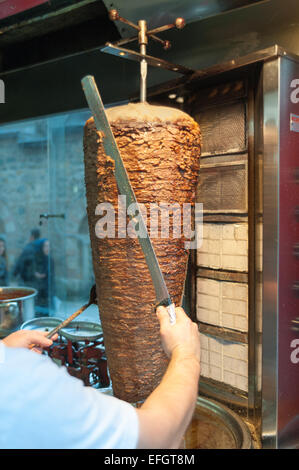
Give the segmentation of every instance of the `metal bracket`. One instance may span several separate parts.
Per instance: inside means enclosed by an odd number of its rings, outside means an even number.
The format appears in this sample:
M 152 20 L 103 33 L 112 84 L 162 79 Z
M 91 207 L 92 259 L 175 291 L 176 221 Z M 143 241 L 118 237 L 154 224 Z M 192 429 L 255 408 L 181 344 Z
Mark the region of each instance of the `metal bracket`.
M 136 61 L 140 62 L 143 58 L 146 59 L 147 63 L 152 66 L 161 68 L 186 75 L 194 73 L 194 70 L 180 65 L 175 64 L 153 56 L 140 54 L 139 52 L 132 50 L 123 48 L 116 45 L 116 43 L 108 43 L 100 50 L 103 52 L 130 60 Z
M 120 40 L 114 43 L 106 43 L 104 47 L 100 49 L 103 52 L 127 59 L 140 62 L 140 102 L 146 102 L 147 68 L 148 64 L 157 67 L 184 74 L 192 74 L 194 70 L 165 61 L 165 60 L 150 56 L 146 54 L 146 47 L 148 43 L 148 37 L 162 44 L 164 49 L 167 50 L 171 47 L 170 41 L 159 38 L 156 34 L 173 28 L 182 29 L 185 25 L 185 20 L 182 18 L 177 18 L 173 24 L 169 24 L 147 31 L 147 22 L 144 20 L 139 20 L 137 25 L 120 16 L 117 10 L 114 9 L 109 11 L 109 16 L 111 20 L 125 23 L 138 31 L 138 35 L 133 37 Z M 140 47 L 140 52 L 120 47 L 125 44 L 129 43 L 137 40 Z

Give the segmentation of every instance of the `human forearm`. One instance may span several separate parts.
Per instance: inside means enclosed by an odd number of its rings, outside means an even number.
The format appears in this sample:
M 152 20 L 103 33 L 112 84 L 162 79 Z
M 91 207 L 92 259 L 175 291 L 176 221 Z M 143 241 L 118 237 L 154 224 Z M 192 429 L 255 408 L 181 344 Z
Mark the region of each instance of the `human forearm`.
M 169 366 L 160 384 L 148 398 L 138 411 L 140 427 L 140 433 L 139 448 L 176 448 L 179 446 L 193 413 L 197 396 L 197 388 L 200 371 L 199 360 L 194 356 L 178 348 L 173 352 Z
M 37 352 L 41 352 L 42 349 L 50 346 L 53 344 L 53 340 L 57 340 L 58 334 L 54 335 L 52 339 L 48 339 L 47 336 L 48 332 L 43 332 L 36 330 L 19 330 L 13 333 L 12 333 L 3 339 L 2 341 L 7 347 L 20 348 L 30 348 L 31 350 L 33 346 L 36 346 L 32 349 Z

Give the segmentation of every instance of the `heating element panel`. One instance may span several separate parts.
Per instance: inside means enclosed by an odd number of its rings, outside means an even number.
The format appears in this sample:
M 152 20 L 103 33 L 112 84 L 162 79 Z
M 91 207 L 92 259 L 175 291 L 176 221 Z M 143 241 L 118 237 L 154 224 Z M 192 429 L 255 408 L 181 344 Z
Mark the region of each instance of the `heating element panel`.
M 194 117 L 200 123 L 203 143 L 201 158 L 201 165 L 196 200 L 203 204 L 203 244 L 197 251 L 196 314 L 201 332 L 202 344 L 202 382 L 210 382 L 221 396 L 224 387 L 232 393 L 246 398 L 248 393 L 248 346 L 247 342 L 248 324 L 248 150 L 247 127 L 247 84 L 237 81 L 238 86 L 231 83 L 223 83 L 207 90 L 203 89 L 193 99 Z

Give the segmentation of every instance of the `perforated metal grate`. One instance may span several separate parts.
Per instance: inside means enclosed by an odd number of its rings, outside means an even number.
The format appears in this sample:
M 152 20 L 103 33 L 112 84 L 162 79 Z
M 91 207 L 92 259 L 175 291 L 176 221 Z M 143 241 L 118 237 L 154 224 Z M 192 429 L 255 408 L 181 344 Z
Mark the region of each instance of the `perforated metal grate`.
M 242 162 L 226 163 L 219 164 L 215 166 L 210 165 L 202 166 L 201 169 L 198 189 L 197 194 L 197 201 L 203 202 L 203 208 L 204 212 L 219 213 L 247 213 L 247 163 L 243 161 Z
M 220 155 L 236 153 L 240 153 L 246 151 L 247 144 L 246 133 L 246 108 L 244 102 L 234 102 L 236 103 L 223 104 L 220 106 L 208 108 L 196 114 L 195 119 L 200 123 L 202 135 L 202 156 L 213 155 Z

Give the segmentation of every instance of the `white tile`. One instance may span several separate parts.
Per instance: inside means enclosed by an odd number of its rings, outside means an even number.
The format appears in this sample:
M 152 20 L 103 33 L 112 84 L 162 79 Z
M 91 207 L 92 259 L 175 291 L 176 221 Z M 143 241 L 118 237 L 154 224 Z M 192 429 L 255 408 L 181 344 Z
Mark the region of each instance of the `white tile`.
M 208 267 L 214 269 L 219 269 L 220 267 L 220 256 L 207 253 L 201 253 L 200 250 L 197 259 L 198 265 L 201 266 Z
M 204 266 L 216 269 L 230 269 L 240 271 L 247 271 L 248 267 L 248 223 L 238 224 L 211 224 L 205 223 L 203 228 L 204 236 L 203 244 L 198 251 L 197 262 L 199 266 Z
M 220 312 L 211 310 L 205 309 L 197 308 L 197 319 L 202 322 L 213 325 L 216 325 L 220 323 L 219 317 L 219 313 Z
M 214 310 L 218 311 L 219 309 L 219 297 L 218 297 L 211 295 L 203 294 L 199 294 L 198 303 L 198 305 L 202 308 L 208 309 L 210 310 Z
M 222 243 L 222 250 L 223 254 L 236 255 L 243 255 L 247 256 L 248 254 L 248 245 L 247 241 L 243 241 L 243 240 L 239 241 L 231 240 L 223 240 Z
M 227 299 L 223 299 L 222 302 L 222 311 L 225 313 L 229 313 L 233 315 L 239 315 L 246 316 L 247 312 L 247 302 L 241 300 Z
M 243 284 L 234 282 L 222 282 L 222 294 L 223 298 L 237 299 L 240 300 L 248 300 L 248 288 L 247 284 Z
M 216 339 L 201 333 L 201 375 L 205 377 L 225 383 L 242 390 L 247 391 L 248 389 L 248 346 L 237 343 L 229 343 L 231 342 Z M 203 343 L 206 348 L 203 348 Z
M 244 224 L 235 224 L 235 240 L 248 240 L 248 224 L 246 224 L 242 223 Z
M 237 388 L 244 391 L 248 391 L 248 378 L 246 377 L 240 376 L 236 376 L 236 382 L 235 380 L 236 386 Z
M 234 369 L 234 358 L 230 357 L 224 357 L 223 360 L 223 369 L 232 372 Z
M 218 325 L 221 323 L 220 319 L 220 315 L 219 311 L 215 311 L 209 310 L 211 311 L 206 311 L 207 315 L 206 314 L 207 323 L 213 325 Z
M 221 353 L 222 351 L 222 343 L 218 340 L 215 338 L 211 338 L 210 336 L 209 341 L 209 350 L 214 352 Z
M 230 314 L 223 313 L 222 316 L 222 325 L 220 325 L 226 328 L 230 328 L 233 329 L 234 327 L 234 316 Z
M 223 369 L 231 372 L 237 375 L 240 375 L 246 377 L 248 376 L 248 362 L 229 357 L 224 357 L 223 362 Z
M 209 338 L 205 335 L 201 333 L 200 332 L 200 337 L 201 349 L 204 349 L 209 350 Z
M 205 350 L 206 349 L 201 349 L 201 355 L 200 360 L 201 358 L 201 363 L 209 364 L 209 351 Z
M 204 363 L 201 363 L 200 372 L 202 376 L 209 378 L 210 376 L 210 369 L 208 365 Z
M 248 377 L 248 362 L 236 359 L 234 359 L 234 364 L 233 362 L 234 368 L 234 370 L 233 370 L 236 374 L 241 376 Z
M 234 240 L 235 238 L 235 228 L 234 224 L 224 224 L 222 234 L 223 234 L 223 238 L 227 240 Z
M 199 321 L 213 325 L 245 331 L 248 330 L 247 320 L 248 316 L 248 288 L 246 284 L 241 284 L 233 282 L 226 282 L 202 278 L 197 278 L 197 317 Z M 243 321 L 239 317 L 244 317 Z
M 223 352 L 224 356 L 228 357 L 232 357 L 236 359 L 239 359 L 247 361 L 248 359 L 248 349 L 247 345 L 244 345 L 236 343 L 231 343 L 227 342 L 224 346 Z
M 219 240 L 221 239 L 222 229 L 222 225 L 218 224 L 208 224 L 209 226 L 209 239 L 212 240 Z
M 248 260 L 247 256 L 235 255 L 229 255 L 223 254 L 221 260 L 221 268 L 224 269 L 233 270 L 243 272 L 247 272 L 248 268 Z
M 197 320 L 202 322 L 206 322 L 207 316 L 207 311 L 204 309 L 200 309 L 202 308 L 197 307 Z
M 227 371 L 224 371 L 223 375 L 223 379 L 224 383 L 225 383 L 234 387 L 236 386 L 236 378 L 235 374 L 232 373 Z
M 221 381 L 222 379 L 222 372 L 220 367 L 210 366 L 210 377 L 214 380 Z
M 209 224 L 203 224 L 202 227 L 202 234 L 203 240 L 209 239 Z
M 248 331 L 248 320 L 246 317 L 240 316 L 235 316 L 234 319 L 234 325 L 235 329 L 239 330 L 240 331 L 244 332 Z
M 219 254 L 221 251 L 221 241 L 219 240 L 215 240 L 211 239 L 213 240 L 208 240 L 208 242 L 207 251 L 212 254 Z
M 220 292 L 220 284 L 214 281 L 214 280 L 203 278 L 197 278 L 197 288 L 198 292 L 207 294 L 212 295 L 218 296 Z
M 210 364 L 214 366 L 221 367 L 222 365 L 222 358 L 221 354 L 214 352 L 210 351 Z

